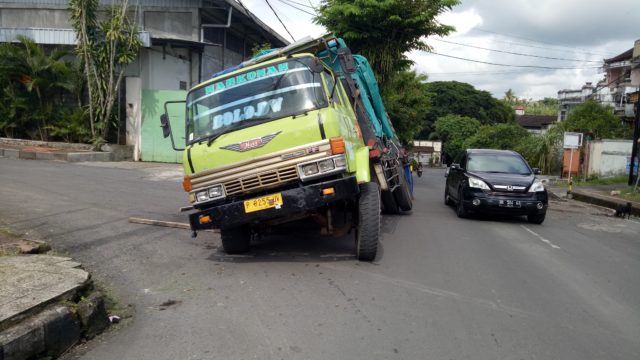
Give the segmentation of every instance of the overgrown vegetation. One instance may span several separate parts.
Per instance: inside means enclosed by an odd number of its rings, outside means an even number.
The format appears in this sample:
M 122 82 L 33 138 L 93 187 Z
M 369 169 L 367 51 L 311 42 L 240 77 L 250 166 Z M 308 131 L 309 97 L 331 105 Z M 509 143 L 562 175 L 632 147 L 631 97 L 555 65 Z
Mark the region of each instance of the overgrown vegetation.
M 97 15 L 99 0 L 69 0 L 69 5 L 71 12 L 71 23 L 77 35 L 77 42 L 76 53 L 83 62 L 88 91 L 88 114 L 92 141 L 97 145 L 105 142 L 116 112 L 114 106 L 124 73 L 125 67 L 135 61 L 141 45 L 135 20 L 138 8 L 134 6 L 132 18 L 128 16 L 129 7 L 128 0 L 120 0 L 120 4 L 107 7 L 105 20 L 99 20 Z
M 559 173 L 562 159 L 562 145 L 563 133 L 567 131 L 585 133 L 596 139 L 609 138 L 626 138 L 630 136 L 629 128 L 623 124 L 619 118 L 614 115 L 610 108 L 590 100 L 578 106 L 569 114 L 567 120 L 556 124 L 540 135 L 529 134 L 525 129 L 514 123 L 492 124 L 482 124 L 478 119 L 471 116 L 449 115 L 440 117 L 436 120 L 432 137 L 444 141 L 443 151 L 449 163 L 466 148 L 484 148 L 509 149 L 517 151 L 525 157 L 531 166 L 540 168 L 543 173 L 550 174 Z M 462 112 L 467 108 L 458 104 L 437 111 Z M 509 98 L 509 91 L 505 95 L 505 100 Z
M 376 76 L 387 111 L 402 142 L 407 143 L 414 139 L 430 123 L 427 119 L 429 104 L 429 96 L 425 85 L 426 77 L 412 72 L 409 68 L 413 64 L 406 54 L 413 50 L 431 50 L 425 39 L 432 35 L 445 36 L 455 29 L 451 26 L 442 24 L 435 18 L 459 4 L 459 0 L 388 0 L 384 1 L 370 0 L 323 0 L 314 21 L 343 38 L 355 54 L 360 54 L 367 58 Z
M 81 97 L 83 83 L 78 72 L 78 64 L 69 56 L 69 52 L 58 48 L 47 51 L 28 37 L 18 36 L 18 43 L 8 43 L 0 44 L 0 131 L 2 136 L 35 139 L 46 141 L 53 140 L 76 141 L 88 141 L 86 130 L 88 123 L 81 105 L 75 101 Z
M 118 5 L 107 7 L 105 15 L 97 20 L 98 0 L 70 0 L 71 20 L 78 37 L 77 57 L 70 48 L 46 48 L 25 37 L 19 36 L 16 43 L 0 43 L 0 135 L 12 138 L 23 138 L 47 141 L 92 142 L 97 145 L 105 142 L 115 119 L 114 107 L 125 66 L 133 62 L 138 54 L 140 43 L 136 26 L 128 17 L 128 0 L 121 0 Z

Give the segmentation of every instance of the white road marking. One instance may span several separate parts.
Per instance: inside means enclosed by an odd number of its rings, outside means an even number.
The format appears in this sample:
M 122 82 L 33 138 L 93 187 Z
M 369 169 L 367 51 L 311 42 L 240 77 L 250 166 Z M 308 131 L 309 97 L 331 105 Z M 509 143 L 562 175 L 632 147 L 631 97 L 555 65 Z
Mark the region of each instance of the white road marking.
M 560 247 L 552 243 L 548 240 L 544 238 L 540 235 L 523 225 L 520 226 L 530 233 L 537 237 L 543 242 L 555 249 L 560 249 Z

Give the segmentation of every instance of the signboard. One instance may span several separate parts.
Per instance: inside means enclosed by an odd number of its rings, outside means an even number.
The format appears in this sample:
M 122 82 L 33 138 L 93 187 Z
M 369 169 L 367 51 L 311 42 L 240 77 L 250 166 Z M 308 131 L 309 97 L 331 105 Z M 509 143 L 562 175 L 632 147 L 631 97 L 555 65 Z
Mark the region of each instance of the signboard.
M 581 147 L 583 134 L 581 133 L 569 132 L 565 132 L 564 134 L 563 147 L 565 149 L 576 149 Z

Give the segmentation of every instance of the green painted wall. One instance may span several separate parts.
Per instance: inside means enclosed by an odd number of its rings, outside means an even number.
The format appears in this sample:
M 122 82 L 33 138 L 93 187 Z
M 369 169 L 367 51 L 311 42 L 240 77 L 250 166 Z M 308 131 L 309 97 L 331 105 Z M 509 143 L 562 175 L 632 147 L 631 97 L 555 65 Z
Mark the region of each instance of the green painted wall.
M 163 90 L 142 90 L 141 143 L 141 161 L 157 162 L 178 163 L 182 163 L 182 151 L 173 151 L 170 138 L 164 138 L 160 124 L 160 117 L 164 110 L 164 103 L 168 101 L 185 100 L 187 91 Z M 184 104 L 169 104 L 168 109 L 174 140 L 177 148 L 184 148 L 185 142 L 185 115 Z

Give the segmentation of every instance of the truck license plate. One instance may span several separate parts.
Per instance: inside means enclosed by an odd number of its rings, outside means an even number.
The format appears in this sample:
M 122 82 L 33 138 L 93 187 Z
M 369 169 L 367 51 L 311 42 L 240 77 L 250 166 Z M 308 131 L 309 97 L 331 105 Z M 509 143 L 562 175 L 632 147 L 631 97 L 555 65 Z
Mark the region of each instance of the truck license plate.
M 502 200 L 499 202 L 499 206 L 503 207 L 514 208 L 519 208 L 521 207 L 521 203 L 520 201 L 508 200 Z
M 278 193 L 244 201 L 245 213 L 249 213 L 253 212 L 267 209 L 272 208 L 279 208 L 283 203 L 283 201 L 281 193 Z

